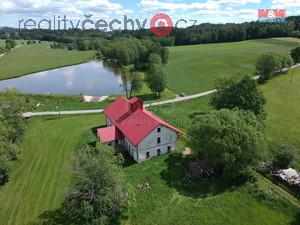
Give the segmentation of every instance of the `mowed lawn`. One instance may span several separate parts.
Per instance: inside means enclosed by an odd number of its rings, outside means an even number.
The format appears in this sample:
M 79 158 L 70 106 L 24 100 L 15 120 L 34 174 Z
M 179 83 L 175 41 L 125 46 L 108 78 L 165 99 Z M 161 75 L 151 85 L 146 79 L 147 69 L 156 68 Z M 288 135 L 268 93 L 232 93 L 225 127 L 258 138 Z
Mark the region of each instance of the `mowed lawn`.
M 54 117 L 46 118 L 48 117 L 30 119 L 29 124 L 24 140 L 22 153 L 11 175 L 10 182 L 0 189 L 0 225 L 27 225 L 33 222 L 36 222 L 39 215 L 48 210 L 58 208 L 65 195 L 66 190 L 71 178 L 73 156 L 76 150 L 81 148 L 82 144 L 97 140 L 91 129 L 99 126 L 104 123 L 104 118 L 101 114 L 92 116 L 87 115 L 83 116 L 65 117 L 60 118 Z
M 295 167 L 300 170 L 300 68 L 290 70 L 288 74 L 279 76 L 275 78 L 270 81 L 265 85 L 261 87 L 267 99 L 266 110 L 267 114 L 266 127 L 267 127 L 266 134 L 271 147 L 275 146 L 279 144 L 291 144 L 296 146 L 297 152 L 298 157 L 295 163 Z M 292 75 L 293 74 L 293 79 L 291 82 Z
M 269 51 L 283 52 L 288 53 L 293 48 L 297 47 L 300 43 L 300 39 L 286 38 L 281 38 L 279 39 L 271 39 L 255 40 L 230 43 L 210 44 L 170 47 L 170 60 L 166 67 L 166 71 L 168 72 L 168 85 L 169 89 L 176 93 L 183 92 L 187 94 L 192 94 L 208 90 L 214 87 L 214 84 L 217 78 L 232 76 L 238 74 L 253 74 L 255 71 L 255 62 L 260 55 Z
M 4 56 L 0 58 L 0 79 L 6 79 L 10 78 L 17 77 L 28 74 L 47 70 L 65 66 L 82 63 L 87 61 L 93 57 L 96 51 L 71 51 L 60 49 L 50 49 L 50 43 L 46 42 L 42 43 L 31 44 L 29 45 L 25 44 L 18 48 L 10 52 Z

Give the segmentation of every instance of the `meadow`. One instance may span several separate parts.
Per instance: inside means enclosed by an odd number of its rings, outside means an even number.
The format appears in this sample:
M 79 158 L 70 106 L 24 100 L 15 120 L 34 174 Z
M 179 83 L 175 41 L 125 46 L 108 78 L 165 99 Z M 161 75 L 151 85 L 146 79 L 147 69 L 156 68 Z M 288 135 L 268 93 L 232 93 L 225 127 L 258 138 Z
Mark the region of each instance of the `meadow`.
M 176 93 L 184 92 L 186 94 L 193 94 L 212 89 L 216 80 L 223 77 L 227 77 L 239 74 L 253 74 L 255 71 L 255 63 L 258 57 L 264 53 L 272 51 L 287 53 L 300 44 L 300 39 L 286 38 L 281 38 L 279 39 L 267 39 L 246 41 L 230 43 L 210 44 L 182 46 L 173 47 L 169 48 L 170 52 L 170 57 L 169 62 L 166 66 L 166 70 L 168 74 L 168 86 L 170 90 Z
M 296 150 L 297 157 L 294 165 L 299 171 L 300 169 L 300 106 L 299 102 L 300 96 L 300 67 L 289 71 L 288 73 L 276 77 L 269 81 L 268 84 L 261 86 L 261 90 L 262 90 L 267 99 L 267 103 L 265 107 L 267 113 L 266 128 L 266 134 L 270 148 L 272 148 L 280 144 L 290 144 L 295 146 L 297 151 Z
M 186 145 L 184 139 L 180 139 L 177 152 L 170 155 L 161 156 L 139 164 L 125 163 L 124 168 L 126 180 L 133 191 L 135 198 L 121 224 L 201 224 L 214 225 L 227 223 L 236 225 L 245 224 L 275 224 L 284 225 L 297 224 L 296 217 L 300 212 L 297 206 L 288 200 L 293 197 L 256 174 L 257 186 L 253 186 L 251 182 L 243 181 L 237 181 L 230 183 L 215 179 L 189 183 L 185 178 L 185 169 L 189 159 L 184 159 L 180 153 Z M 29 119 L 26 134 L 24 138 L 23 151 L 13 170 L 10 182 L 0 189 L 0 224 L 11 225 L 39 224 L 39 217 L 48 211 L 52 211 L 59 207 L 64 197 L 71 179 L 71 167 L 74 155 L 84 144 L 96 141 L 94 133 L 95 128 L 105 124 L 103 114 L 61 117 L 39 117 Z M 190 122 L 194 116 L 206 113 L 211 109 L 208 105 L 209 97 L 205 97 L 175 104 L 150 108 L 153 112 L 185 131 L 190 127 Z M 145 182 L 150 183 L 150 190 L 145 192 L 138 189 L 137 185 Z
M 4 56 L 0 58 L 0 80 L 18 77 L 28 74 L 52 69 L 66 66 L 71 65 L 83 63 L 94 57 L 96 51 L 86 51 L 82 52 L 74 50 L 75 51 L 71 51 L 60 49 L 50 49 L 50 43 L 46 42 L 42 42 L 44 43 L 39 43 L 27 45 L 26 43 L 21 45 L 22 46 L 10 52 Z

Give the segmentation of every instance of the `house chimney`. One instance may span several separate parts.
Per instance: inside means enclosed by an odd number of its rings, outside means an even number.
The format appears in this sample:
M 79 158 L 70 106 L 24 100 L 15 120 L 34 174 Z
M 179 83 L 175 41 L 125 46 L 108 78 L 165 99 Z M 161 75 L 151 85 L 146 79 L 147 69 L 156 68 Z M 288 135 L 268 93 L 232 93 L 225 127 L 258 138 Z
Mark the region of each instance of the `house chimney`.
M 136 97 L 134 97 L 130 99 L 131 106 L 131 110 L 134 112 L 138 110 L 139 109 L 141 109 L 142 111 L 143 107 L 143 101 L 140 99 Z

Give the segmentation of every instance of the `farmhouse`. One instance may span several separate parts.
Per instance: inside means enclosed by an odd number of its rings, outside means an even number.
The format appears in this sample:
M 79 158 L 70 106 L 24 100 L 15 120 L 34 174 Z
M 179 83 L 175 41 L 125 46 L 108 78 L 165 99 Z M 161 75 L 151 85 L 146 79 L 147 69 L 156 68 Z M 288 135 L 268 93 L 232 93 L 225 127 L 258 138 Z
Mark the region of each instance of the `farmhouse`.
M 138 98 L 134 97 L 132 99 L 128 100 L 122 97 L 118 97 L 111 105 L 104 109 L 104 113 L 106 117 L 107 126 L 104 128 L 97 129 L 97 134 L 100 142 L 108 144 L 113 146 L 118 145 L 123 146 L 125 149 L 133 158 L 137 162 L 146 160 L 152 157 L 171 152 L 175 147 L 178 137 L 182 132 L 154 115 L 145 109 L 144 109 L 142 100 Z

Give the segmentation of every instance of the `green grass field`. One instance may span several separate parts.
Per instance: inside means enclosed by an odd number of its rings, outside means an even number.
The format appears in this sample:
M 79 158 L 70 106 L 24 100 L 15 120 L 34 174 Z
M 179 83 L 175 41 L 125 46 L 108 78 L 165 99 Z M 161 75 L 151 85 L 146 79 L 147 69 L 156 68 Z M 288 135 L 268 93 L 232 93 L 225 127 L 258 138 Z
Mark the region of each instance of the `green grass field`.
M 210 44 L 170 47 L 170 60 L 166 67 L 166 71 L 168 72 L 168 83 L 169 89 L 176 93 L 183 92 L 187 94 L 191 94 L 209 90 L 213 88 L 216 79 L 235 75 L 240 73 L 243 74 L 253 74 L 255 71 L 255 63 L 258 57 L 262 54 L 269 51 L 288 52 L 293 48 L 300 44 L 300 39 L 287 38 L 287 39 L 282 38 L 280 39 L 275 39 L 255 40 L 231 43 Z
M 295 167 L 300 170 L 300 106 L 299 102 L 300 96 L 300 68 L 296 68 L 298 69 L 290 70 L 288 74 L 279 76 L 275 78 L 270 81 L 265 85 L 261 87 L 267 99 L 266 109 L 267 113 L 267 119 L 266 124 L 267 128 L 266 133 L 269 143 L 271 147 L 281 144 L 288 143 L 294 145 L 297 149 L 297 153 L 298 157 L 295 163 Z M 294 74 L 292 83 L 291 80 L 292 74 Z
M 40 43 L 30 45 L 24 44 L 19 48 L 9 52 L 8 54 L 0 58 L 0 79 L 6 79 L 20 76 L 36 72 L 38 72 L 56 68 L 85 62 L 93 57 L 96 51 L 86 51 L 82 52 L 78 51 L 71 51 L 59 49 L 50 49 L 50 44 L 46 42 L 39 44 Z
M 128 218 L 124 224 L 141 224 L 146 225 L 151 224 L 170 225 L 168 224 L 189 225 L 195 224 L 208 225 L 222 225 L 226 224 L 231 225 L 251 225 L 256 224 L 263 225 L 298 224 L 294 220 L 295 215 L 299 210 L 291 204 L 279 197 L 271 185 L 259 177 L 258 182 L 260 188 L 268 191 L 276 196 L 272 201 L 266 201 L 257 199 L 249 193 L 249 183 L 239 184 L 231 184 L 218 180 L 202 181 L 190 184 L 183 179 L 185 175 L 185 160 L 180 156 L 173 155 L 159 157 L 143 163 L 133 165 L 125 169 L 126 174 L 130 182 L 135 188 L 135 203 L 130 210 Z M 150 191 L 146 192 L 140 191 L 136 185 L 146 182 L 150 183 Z
M 72 158 L 76 150 L 83 144 L 95 141 L 95 137 L 91 129 L 104 123 L 104 119 L 102 115 L 92 116 L 82 116 L 59 118 L 54 117 L 48 118 L 35 118 L 30 120 L 28 129 L 25 136 L 22 153 L 11 175 L 10 182 L 0 189 L 0 225 L 27 225 L 36 220 L 38 216 L 45 211 L 57 208 L 60 204 L 66 192 L 66 188 L 70 181 L 70 176 L 72 169 Z

